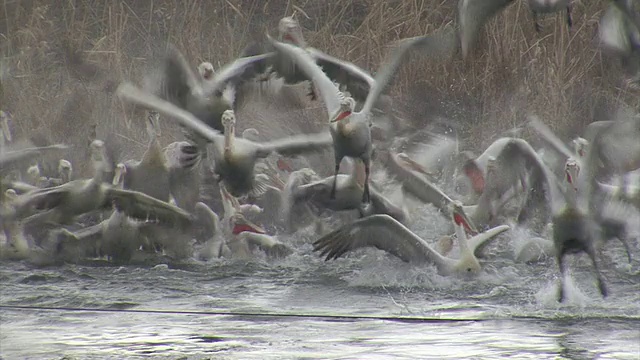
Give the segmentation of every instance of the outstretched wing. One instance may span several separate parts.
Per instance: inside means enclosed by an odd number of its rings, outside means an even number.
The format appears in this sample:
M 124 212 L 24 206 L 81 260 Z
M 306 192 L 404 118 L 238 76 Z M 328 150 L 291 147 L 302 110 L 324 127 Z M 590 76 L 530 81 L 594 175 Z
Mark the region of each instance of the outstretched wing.
M 201 136 L 213 142 L 218 141 L 223 141 L 224 137 L 217 131 L 211 128 L 198 119 L 189 112 L 164 100 L 161 99 L 154 95 L 141 90 L 131 83 L 123 83 L 118 87 L 117 92 L 119 97 L 133 103 L 155 110 L 168 117 L 177 119 L 181 124 L 195 131 Z
M 410 50 L 419 49 L 426 53 L 442 56 L 452 54 L 455 49 L 456 43 L 456 38 L 455 33 L 452 28 L 447 28 L 439 33 L 432 35 L 415 37 L 401 40 L 396 43 L 395 47 L 392 51 L 392 56 L 391 61 L 380 70 L 376 76 L 374 85 L 369 93 L 366 101 L 362 109 L 363 114 L 369 113 L 377 102 L 380 96 L 390 84 L 393 77 Z
M 345 86 L 347 90 L 353 98 L 362 103 L 366 101 L 368 95 L 375 82 L 374 78 L 367 72 L 351 62 L 340 60 L 321 51 L 313 48 L 306 48 L 307 51 L 326 75 L 333 81 Z
M 429 244 L 399 222 L 387 215 L 373 215 L 355 221 L 322 237 L 313 243 L 315 251 L 320 251 L 322 256 L 326 256 L 326 260 L 339 258 L 349 251 L 365 247 L 374 247 L 387 252 L 406 262 L 421 262 L 428 261 L 434 263 L 439 267 L 452 260 L 443 257 L 428 245 Z
M 189 213 L 175 206 L 139 192 L 112 188 L 106 190 L 106 199 L 113 203 L 116 208 L 131 217 L 143 221 L 149 219 L 156 219 L 163 224 L 170 226 L 175 226 L 184 229 L 188 228 L 192 223 L 193 218 Z
M 459 36 L 460 38 L 463 56 L 466 57 L 477 38 L 484 24 L 495 15 L 515 0 L 459 0 L 458 9 Z
M 267 157 L 270 153 L 275 152 L 286 156 L 310 153 L 323 151 L 332 146 L 333 144 L 333 140 L 329 132 L 317 134 L 306 134 L 298 135 L 262 143 L 253 143 L 257 148 L 258 157 Z

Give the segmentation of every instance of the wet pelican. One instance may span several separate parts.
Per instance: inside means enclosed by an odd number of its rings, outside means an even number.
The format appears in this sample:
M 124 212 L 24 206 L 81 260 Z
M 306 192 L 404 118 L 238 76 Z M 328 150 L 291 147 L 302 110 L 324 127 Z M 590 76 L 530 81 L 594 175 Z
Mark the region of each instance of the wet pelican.
M 339 174 L 337 180 L 332 176 L 309 183 L 290 188 L 283 193 L 283 206 L 288 206 L 284 209 L 285 219 L 291 222 L 292 209 L 303 203 L 315 205 L 319 209 L 329 209 L 335 211 L 358 210 L 362 216 L 372 214 L 386 214 L 401 222 L 405 221 L 407 217 L 403 209 L 395 205 L 380 193 L 371 189 L 371 203 L 369 207 L 364 207 L 361 200 L 366 178 L 362 164 L 358 163 L 354 160 L 348 158 L 351 174 Z M 337 181 L 335 198 L 331 199 L 328 194 L 332 191 L 333 181 Z
M 485 23 L 498 13 L 514 2 L 514 0 L 459 0 L 458 5 L 458 17 L 460 38 L 463 56 L 467 57 L 481 30 Z M 533 17 L 536 31 L 540 33 L 541 27 L 538 22 L 538 14 L 551 13 L 566 9 L 566 18 L 569 29 L 572 27 L 571 8 L 571 0 L 527 0 Z
M 253 191 L 263 191 L 263 187 L 256 183 L 254 175 L 254 167 L 257 160 L 263 158 L 274 152 L 284 155 L 294 155 L 323 150 L 331 145 L 330 134 L 302 135 L 266 142 L 258 143 L 235 137 L 235 115 L 232 110 L 228 110 L 223 113 L 222 120 L 226 129 L 224 135 L 210 128 L 198 120 L 190 113 L 183 110 L 150 94 L 142 92 L 134 86 L 129 84 L 122 84 L 118 90 L 119 96 L 137 104 L 156 109 L 158 111 L 176 119 L 213 143 L 215 173 L 225 184 L 230 193 L 234 196 L 240 196 Z
M 358 220 L 326 235 L 314 242 L 314 251 L 321 251 L 321 256 L 326 256 L 326 260 L 339 258 L 349 251 L 364 247 L 375 247 L 391 254 L 406 262 L 417 263 L 434 263 L 441 275 L 448 275 L 458 273 L 476 273 L 480 271 L 481 267 L 474 253 L 476 248 L 488 240 L 508 230 L 510 226 L 502 225 L 494 228 L 477 235 L 468 240 L 464 230 L 464 214 L 457 205 L 452 211 L 458 237 L 458 242 L 460 249 L 460 259 L 454 259 L 443 256 L 434 249 L 424 240 L 400 223 L 387 215 L 373 215 Z
M 578 191 L 561 186 L 554 174 L 548 169 L 530 145 L 525 142 L 510 142 L 504 150 L 514 155 L 536 167 L 537 176 L 532 181 L 532 188 L 539 187 L 540 182 L 545 184 L 548 192 L 553 228 L 552 236 L 556 253 L 556 258 L 561 275 L 558 299 L 561 303 L 565 296 L 564 290 L 565 275 L 566 269 L 564 259 L 567 254 L 584 252 L 588 254 L 592 262 L 596 274 L 598 286 L 602 295 L 607 296 L 607 290 L 604 279 L 600 273 L 595 251 L 595 244 L 601 237 L 600 226 L 592 209 L 592 189 L 594 180 L 589 173 L 595 152 L 599 144 L 594 142 L 588 152 L 579 176 Z
M 59 224 L 68 224 L 76 217 L 94 210 L 107 209 L 114 205 L 129 216 L 144 220 L 149 218 L 151 211 L 156 218 L 177 226 L 187 226 L 191 220 L 189 215 L 182 210 L 178 211 L 164 202 L 157 200 L 142 193 L 118 189 L 109 184 L 103 184 L 101 168 L 104 157 L 104 146 L 102 141 L 94 140 L 91 144 L 90 148 L 95 174 L 92 179 L 76 180 L 51 188 L 43 189 L 21 195 L 15 200 L 16 217 L 20 218 L 36 209 L 45 211 L 30 217 L 27 221 L 48 222 Z
M 331 200 L 335 198 L 336 193 L 337 177 L 342 159 L 346 156 L 360 159 L 365 165 L 365 183 L 362 201 L 369 202 L 370 193 L 369 188 L 370 165 L 372 149 L 371 134 L 371 111 L 381 94 L 391 82 L 393 76 L 403 60 L 410 50 L 417 47 L 423 47 L 436 53 L 445 54 L 451 51 L 454 36 L 446 32 L 439 36 L 425 36 L 402 40 L 393 53 L 392 61 L 382 69 L 376 77 L 374 86 L 368 94 L 365 102 L 360 112 L 355 112 L 355 100 L 351 97 L 345 97 L 314 61 L 312 57 L 305 51 L 299 48 L 272 40 L 272 43 L 279 53 L 292 59 L 309 78 L 313 79 L 314 84 L 318 88 L 326 106 L 329 117 L 331 134 L 333 139 L 335 163 L 334 182 L 330 195 Z

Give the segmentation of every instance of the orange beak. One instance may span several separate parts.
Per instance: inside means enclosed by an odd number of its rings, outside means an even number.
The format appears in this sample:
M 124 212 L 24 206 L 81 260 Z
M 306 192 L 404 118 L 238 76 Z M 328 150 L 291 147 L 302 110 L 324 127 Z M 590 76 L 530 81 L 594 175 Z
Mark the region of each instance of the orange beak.
M 347 117 L 351 115 L 353 113 L 350 111 L 346 111 L 342 112 L 333 120 L 330 122 L 333 123 L 342 120 Z

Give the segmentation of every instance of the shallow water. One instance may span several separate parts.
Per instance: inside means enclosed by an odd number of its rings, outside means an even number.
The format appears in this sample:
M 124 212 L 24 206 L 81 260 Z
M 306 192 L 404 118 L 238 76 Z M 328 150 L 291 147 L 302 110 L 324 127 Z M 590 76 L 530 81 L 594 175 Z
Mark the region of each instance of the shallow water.
M 288 241 L 298 252 L 284 260 L 270 260 L 260 257 L 250 262 L 237 261 L 187 262 L 156 265 L 113 266 L 99 261 L 82 265 L 41 268 L 18 262 L 0 263 L 0 304 L 7 305 L 106 309 L 110 312 L 33 310 L 1 308 L 0 351 L 3 359 L 61 359 L 143 358 L 192 359 L 210 358 L 237 359 L 326 358 L 355 359 L 422 358 L 442 359 L 467 358 L 497 359 L 507 356 L 536 359 L 640 359 L 640 253 L 637 241 L 632 244 L 634 259 L 630 266 L 619 244 L 613 243 L 603 253 L 603 266 L 610 293 L 607 299 L 600 298 L 587 256 L 571 258 L 568 263 L 571 270 L 567 303 L 559 304 L 555 301 L 557 270 L 553 259 L 533 265 L 512 262 L 512 235 L 506 235 L 489 246 L 486 256 L 481 261 L 484 271 L 475 278 L 441 277 L 432 266 L 411 266 L 374 249 L 360 250 L 336 261 L 325 262 L 311 251 L 311 236 L 303 233 Z M 220 312 L 319 315 L 348 315 L 352 318 L 215 315 Z M 412 225 L 420 235 L 443 232 L 438 223 L 421 221 Z M 161 313 L 132 313 L 125 310 L 167 310 Z M 192 311 L 203 313 L 173 314 L 169 311 Z M 393 317 L 411 317 L 413 321 L 392 320 Z

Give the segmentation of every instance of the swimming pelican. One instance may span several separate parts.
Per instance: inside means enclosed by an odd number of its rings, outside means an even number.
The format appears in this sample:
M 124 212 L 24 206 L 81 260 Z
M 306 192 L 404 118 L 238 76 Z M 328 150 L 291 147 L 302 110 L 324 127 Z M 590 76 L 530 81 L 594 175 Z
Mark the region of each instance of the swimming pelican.
M 314 243 L 314 251 L 321 251 L 321 256 L 326 256 L 326 260 L 338 258 L 347 252 L 363 247 L 375 247 L 391 254 L 406 262 L 415 263 L 431 263 L 436 265 L 439 274 L 444 275 L 459 273 L 476 273 L 480 271 L 481 267 L 474 253 L 476 248 L 485 242 L 508 230 L 510 226 L 502 225 L 476 235 L 467 241 L 463 223 L 466 221 L 460 207 L 456 206 L 451 212 L 453 213 L 460 250 L 460 259 L 454 259 L 443 256 L 434 249 L 424 240 L 400 223 L 387 215 L 373 215 L 355 221 L 322 237 Z
M 191 221 L 190 215 L 182 210 L 159 200 L 138 192 L 118 189 L 102 182 L 102 174 L 100 170 L 104 156 L 104 146 L 102 141 L 94 140 L 90 147 L 95 174 L 92 179 L 75 180 L 59 186 L 39 190 L 21 195 L 15 200 L 16 218 L 20 218 L 31 212 L 33 208 L 46 210 L 33 216 L 25 221 L 52 222 L 58 224 L 68 224 L 77 216 L 96 210 L 108 208 L 114 206 L 132 217 L 143 220 L 149 219 L 150 215 L 166 223 L 181 227 L 187 227 Z
M 460 38 L 463 57 L 467 57 L 481 30 L 485 23 L 502 10 L 515 1 L 513 0 L 459 0 L 458 5 L 458 17 Z M 571 0 L 527 0 L 533 17 L 536 31 L 540 33 L 541 27 L 538 22 L 538 15 L 544 13 L 551 13 L 566 9 L 566 20 L 570 31 L 572 26 L 571 7 Z
M 213 143 L 215 172 L 225 184 L 230 193 L 234 196 L 240 196 L 250 192 L 265 190 L 255 181 L 254 172 L 254 167 L 257 160 L 263 158 L 274 152 L 284 155 L 294 155 L 323 150 L 331 145 L 331 139 L 329 134 L 307 134 L 266 142 L 258 143 L 235 137 L 235 115 L 232 109 L 224 112 L 222 117 L 223 123 L 226 128 L 224 135 L 210 128 L 198 120 L 190 113 L 179 108 L 150 94 L 141 91 L 131 84 L 122 84 L 118 90 L 119 96 L 137 104 L 152 108 L 166 115 L 176 119 Z
M 320 68 L 306 51 L 296 47 L 270 39 L 274 47 L 281 53 L 293 60 L 308 77 L 312 79 L 318 89 L 325 103 L 329 117 L 331 134 L 333 139 L 335 163 L 334 182 L 330 195 L 330 199 L 335 199 L 336 193 L 337 177 L 342 159 L 346 156 L 360 159 L 365 165 L 365 183 L 362 201 L 369 202 L 370 195 L 369 186 L 370 166 L 372 149 L 371 134 L 371 112 L 380 95 L 390 83 L 394 75 L 404 58 L 412 48 L 422 47 L 438 53 L 446 53 L 452 50 L 453 35 L 446 32 L 438 36 L 425 36 L 406 39 L 400 42 L 393 54 L 392 61 L 381 70 L 376 77 L 374 86 L 368 94 L 365 103 L 360 112 L 355 112 L 355 100 L 351 97 L 345 97 Z

